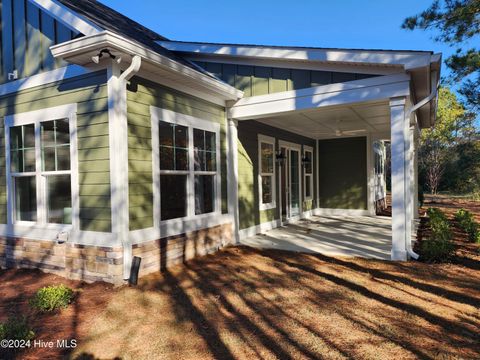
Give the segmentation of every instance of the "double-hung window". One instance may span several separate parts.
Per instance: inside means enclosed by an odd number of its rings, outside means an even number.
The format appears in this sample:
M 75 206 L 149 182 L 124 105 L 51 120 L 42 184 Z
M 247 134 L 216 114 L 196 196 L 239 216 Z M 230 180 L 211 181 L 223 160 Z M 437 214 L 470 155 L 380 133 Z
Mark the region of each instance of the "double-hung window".
M 66 224 L 72 224 L 72 183 L 71 160 L 71 123 L 70 119 L 73 115 L 76 107 L 74 104 L 60 107 L 8 116 L 5 120 L 7 132 L 7 148 L 8 156 L 7 160 L 9 219 L 9 223 Z
M 260 210 L 270 209 L 275 207 L 275 140 L 274 138 L 262 135 L 258 135 L 259 171 L 259 182 L 260 204 Z
M 303 158 L 304 166 L 304 184 L 305 192 L 304 194 L 305 200 L 311 200 L 313 197 L 313 149 L 309 147 L 304 146 L 304 160 Z
M 154 165 L 157 179 L 155 187 L 160 190 L 155 195 L 155 207 L 159 208 L 157 214 L 162 222 L 169 220 L 194 218 L 199 215 L 216 213 L 220 211 L 219 143 L 219 125 L 211 122 L 166 110 L 152 108 L 152 123 L 154 155 Z

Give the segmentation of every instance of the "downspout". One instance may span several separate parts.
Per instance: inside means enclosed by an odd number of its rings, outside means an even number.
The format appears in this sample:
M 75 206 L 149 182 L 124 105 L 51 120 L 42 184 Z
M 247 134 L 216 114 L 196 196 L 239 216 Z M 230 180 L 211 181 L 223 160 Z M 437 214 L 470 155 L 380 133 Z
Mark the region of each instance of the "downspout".
M 433 76 L 431 78 L 431 93 L 425 98 L 420 101 L 408 110 L 407 117 L 410 121 L 411 115 L 415 114 L 416 111 L 422 107 L 427 104 L 437 96 L 439 85 L 440 87 L 440 81 L 437 71 L 432 72 Z M 414 259 L 418 261 L 419 255 L 413 251 L 411 240 L 411 234 L 405 239 L 406 243 L 406 250 L 408 255 Z

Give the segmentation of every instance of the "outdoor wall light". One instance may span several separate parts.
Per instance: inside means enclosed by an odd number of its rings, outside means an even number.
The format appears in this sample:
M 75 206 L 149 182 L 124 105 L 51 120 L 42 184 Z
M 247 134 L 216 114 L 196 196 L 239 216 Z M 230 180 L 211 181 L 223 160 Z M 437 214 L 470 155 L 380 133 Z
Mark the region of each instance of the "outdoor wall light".
M 282 165 L 285 163 L 286 158 L 285 154 L 280 151 L 279 150 L 276 154 L 276 160 L 277 164 Z
M 306 167 L 306 166 L 311 164 L 311 159 L 309 157 L 305 156 L 301 159 L 302 166 L 305 167 Z

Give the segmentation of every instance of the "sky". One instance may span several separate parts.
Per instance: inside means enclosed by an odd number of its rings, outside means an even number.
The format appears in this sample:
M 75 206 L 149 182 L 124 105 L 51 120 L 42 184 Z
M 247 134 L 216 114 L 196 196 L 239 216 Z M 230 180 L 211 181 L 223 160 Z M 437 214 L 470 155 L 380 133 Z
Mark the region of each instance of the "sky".
M 205 0 L 201 1 L 177 0 L 167 2 L 163 0 L 141 0 L 133 1 L 111 0 L 100 0 L 105 4 L 171 40 L 250 44 L 351 48 L 411 50 L 426 50 L 443 53 L 444 59 L 453 53 L 455 49 L 432 40 L 433 33 L 419 30 L 409 31 L 401 29 L 401 24 L 406 17 L 417 14 L 429 7 L 433 0 L 259 0 Z M 448 69 L 442 65 L 442 76 L 448 75 Z

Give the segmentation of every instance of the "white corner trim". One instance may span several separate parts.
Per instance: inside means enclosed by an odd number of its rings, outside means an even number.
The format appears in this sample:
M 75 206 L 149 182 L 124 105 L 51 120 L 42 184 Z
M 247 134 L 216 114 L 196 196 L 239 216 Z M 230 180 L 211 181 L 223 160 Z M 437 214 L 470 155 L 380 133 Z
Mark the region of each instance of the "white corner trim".
M 100 27 L 82 17 L 72 10 L 65 5 L 61 4 L 54 0 L 27 0 L 36 5 L 56 19 L 64 25 L 73 30 L 75 30 L 87 36 L 95 34 L 103 30 Z
M 87 74 L 92 71 L 83 67 L 75 65 L 69 65 L 57 69 L 45 72 L 25 78 L 17 80 L 0 85 L 0 96 L 8 95 L 9 94 L 43 85 Z
M 276 188 L 276 158 L 275 160 L 276 152 L 276 142 L 274 137 L 267 136 L 262 134 L 258 134 L 258 170 L 258 182 L 259 204 L 259 209 L 260 211 L 272 209 L 276 208 L 276 197 L 277 193 Z M 273 173 L 263 173 L 262 171 L 261 144 L 264 143 L 269 144 L 273 146 Z M 262 176 L 272 176 L 272 202 L 266 204 L 262 203 L 262 198 L 263 194 L 262 187 Z

